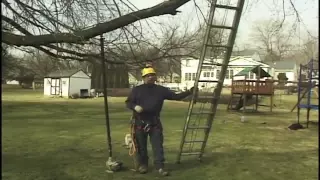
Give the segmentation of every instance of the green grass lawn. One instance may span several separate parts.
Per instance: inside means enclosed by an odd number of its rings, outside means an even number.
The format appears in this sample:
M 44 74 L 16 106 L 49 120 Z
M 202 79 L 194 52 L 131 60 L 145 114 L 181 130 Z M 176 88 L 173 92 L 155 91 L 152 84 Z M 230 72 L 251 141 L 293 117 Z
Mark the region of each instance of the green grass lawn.
M 140 180 L 155 178 L 160 178 L 154 170 L 150 167 L 151 172 L 145 175 L 141 175 L 128 170 L 111 174 L 106 173 L 105 162 L 107 158 L 106 136 L 103 103 L 103 98 L 70 100 L 57 98 L 44 98 L 41 91 L 24 90 L 20 89 L 7 88 L 3 89 L 2 100 L 2 178 L 8 180 L 98 180 L 102 179 L 115 180 Z M 269 113 L 267 109 L 261 109 L 262 112 L 246 115 L 248 121 L 244 123 L 239 122 L 241 114 L 226 111 L 226 105 L 220 105 L 207 146 L 203 162 L 198 162 L 196 157 L 183 157 L 180 165 L 176 165 L 175 161 L 188 104 L 183 102 L 166 102 L 163 109 L 162 120 L 164 125 L 166 165 L 172 171 L 172 175 L 164 179 L 181 180 L 189 179 L 210 180 L 314 180 L 318 179 L 318 125 L 313 125 L 308 129 L 293 131 L 286 129 L 289 125 L 296 122 L 296 112 L 289 113 L 296 100 L 296 96 L 284 96 L 280 99 L 275 99 L 276 108 L 273 113 Z M 128 156 L 128 150 L 123 147 L 124 135 L 129 132 L 129 124 L 130 112 L 124 106 L 124 98 L 110 98 L 110 114 L 114 156 L 123 162 L 127 168 L 133 168 L 132 158 Z M 318 112 L 316 111 L 311 114 L 311 119 L 318 122 Z M 303 111 L 302 120 L 305 116 L 305 111 Z

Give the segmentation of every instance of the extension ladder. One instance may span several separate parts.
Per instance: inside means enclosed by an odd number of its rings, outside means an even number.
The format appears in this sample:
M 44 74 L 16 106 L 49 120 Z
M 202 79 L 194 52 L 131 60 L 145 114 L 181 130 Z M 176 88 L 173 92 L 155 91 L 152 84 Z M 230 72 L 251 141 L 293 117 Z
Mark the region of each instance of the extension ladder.
M 238 0 L 237 5 L 235 6 L 218 4 L 216 0 L 212 0 L 210 8 L 209 17 L 206 26 L 206 30 L 204 40 L 202 46 L 202 51 L 200 57 L 194 84 L 194 87 L 198 87 L 200 83 L 213 83 L 217 85 L 210 93 L 210 103 L 202 103 L 197 99 L 201 98 L 196 90 L 193 92 L 189 106 L 187 116 L 185 122 L 179 150 L 176 162 L 180 164 L 181 156 L 192 155 L 198 156 L 198 159 L 201 161 L 211 128 L 215 117 L 219 99 L 222 89 L 231 55 L 237 32 L 245 0 Z M 231 26 L 214 24 L 214 14 L 217 9 L 229 11 L 233 11 L 234 13 L 232 24 Z M 220 75 L 217 81 L 211 80 L 200 80 L 200 76 L 204 66 L 221 67 Z M 215 34 L 211 34 L 213 29 L 222 31 L 227 30 L 230 32 L 226 43 L 219 42 L 215 44 L 210 43 Z M 212 61 L 209 62 L 205 60 L 207 52 L 210 52 L 209 47 L 213 52 L 217 49 L 223 50 L 223 59 L 220 63 Z M 195 103 L 201 106 L 199 111 L 194 111 L 195 107 Z M 199 119 L 204 115 L 206 121 L 202 124 Z M 211 106 L 207 110 L 203 108 L 204 104 L 208 104 Z M 201 139 L 196 137 L 199 131 L 203 134 Z M 194 150 L 193 147 L 196 143 L 199 147 L 198 149 Z M 188 139 L 187 139 L 188 135 L 192 136 Z M 188 146 L 189 150 L 185 150 Z

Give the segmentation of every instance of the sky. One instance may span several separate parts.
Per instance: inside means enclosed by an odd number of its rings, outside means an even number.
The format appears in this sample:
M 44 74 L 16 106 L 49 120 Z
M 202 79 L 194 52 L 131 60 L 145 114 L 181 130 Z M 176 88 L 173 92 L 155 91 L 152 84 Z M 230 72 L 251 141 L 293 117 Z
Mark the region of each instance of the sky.
M 235 48 L 242 49 L 245 47 L 250 47 L 254 46 L 250 37 L 252 33 L 252 27 L 255 22 L 272 18 L 273 19 L 282 18 L 282 0 L 246 0 L 240 23 L 238 30 Z M 181 12 L 174 16 L 170 15 L 166 15 L 162 16 L 149 18 L 147 21 L 149 25 L 145 28 L 144 32 L 147 34 L 152 34 L 151 31 L 159 31 L 159 23 L 164 26 L 173 25 L 178 25 L 184 27 L 188 24 L 188 30 L 192 30 L 196 28 L 202 19 L 201 11 L 206 18 L 208 11 L 208 7 L 207 0 L 192 0 L 179 8 Z M 300 32 L 296 35 L 300 34 L 300 38 L 306 40 L 310 35 L 318 37 L 319 21 L 318 9 L 319 3 L 317 0 L 292 0 L 301 17 Z M 139 9 L 142 9 L 151 7 L 165 1 L 166 0 L 122 0 L 125 1 L 129 1 Z M 284 0 L 285 4 L 285 11 L 287 16 L 285 22 L 290 24 L 295 21 L 296 17 L 290 4 L 290 0 Z M 227 24 L 231 22 L 233 15 L 232 13 L 227 13 Z M 238 0 L 218 0 L 218 4 L 221 1 L 225 2 L 229 1 L 233 6 Z M 225 11 L 220 11 L 216 10 L 216 15 L 221 18 Z M 199 10 L 200 7 L 201 12 Z
M 283 13 L 282 7 L 283 7 L 281 0 L 247 0 L 244 7 L 240 24 L 238 30 L 236 42 L 236 46 L 241 47 L 250 46 L 254 45 L 250 41 L 250 37 L 252 33 L 252 27 L 255 22 L 263 20 L 272 19 L 282 19 Z M 318 9 L 319 5 L 319 1 L 315 0 L 292 0 L 296 8 L 299 13 L 301 20 L 300 25 L 300 34 L 299 30 L 296 35 L 298 39 L 299 35 L 301 39 L 308 39 L 310 33 L 313 36 L 318 37 L 318 21 L 319 15 Z M 183 12 L 175 16 L 164 16 L 153 18 L 166 23 L 182 24 L 185 22 L 189 22 L 190 25 L 195 27 L 199 24 L 196 13 L 196 9 L 195 3 L 197 3 L 202 10 L 202 12 L 207 16 L 207 5 L 200 2 L 205 2 L 202 0 L 192 0 L 178 9 Z M 130 0 L 137 8 L 141 9 L 151 7 L 159 3 L 164 2 L 164 0 Z M 296 16 L 293 12 L 292 5 L 290 4 L 290 0 L 284 0 L 285 4 L 284 3 L 286 15 L 285 22 L 286 23 L 290 24 L 296 21 Z M 228 22 L 231 22 L 233 15 L 234 14 L 228 13 Z M 238 0 L 229 0 L 231 4 L 235 4 Z M 220 12 L 220 15 L 226 11 Z M 227 0 L 221 2 L 227 2 Z

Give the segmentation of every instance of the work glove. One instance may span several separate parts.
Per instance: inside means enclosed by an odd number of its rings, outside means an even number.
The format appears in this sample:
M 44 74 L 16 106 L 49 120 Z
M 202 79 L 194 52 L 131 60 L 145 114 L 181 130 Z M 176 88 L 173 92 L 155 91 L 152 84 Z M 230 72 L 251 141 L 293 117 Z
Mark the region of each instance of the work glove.
M 137 105 L 134 107 L 134 109 L 137 113 L 141 113 L 143 110 L 143 108 L 141 106 Z

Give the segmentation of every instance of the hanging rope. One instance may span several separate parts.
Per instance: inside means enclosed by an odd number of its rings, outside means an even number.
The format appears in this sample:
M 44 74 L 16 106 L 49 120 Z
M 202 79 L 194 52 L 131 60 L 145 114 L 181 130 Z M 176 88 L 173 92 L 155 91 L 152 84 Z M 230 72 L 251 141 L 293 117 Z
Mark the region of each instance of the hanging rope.
M 133 168 L 132 170 L 136 171 L 138 167 L 138 165 L 135 157 L 137 152 L 137 146 L 135 136 L 135 129 L 133 121 L 134 117 L 132 115 L 131 118 L 131 124 L 130 129 L 131 143 L 129 149 L 129 156 L 133 157 L 134 170 Z

